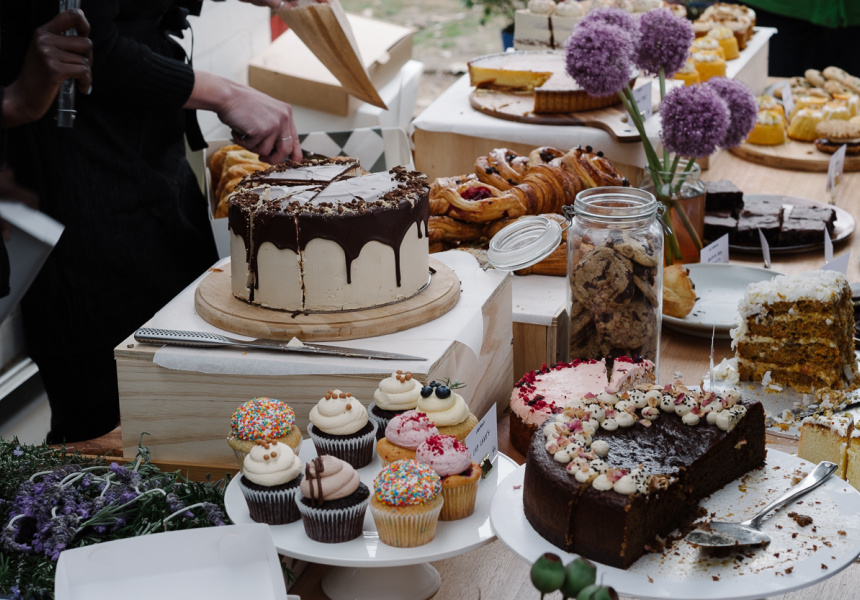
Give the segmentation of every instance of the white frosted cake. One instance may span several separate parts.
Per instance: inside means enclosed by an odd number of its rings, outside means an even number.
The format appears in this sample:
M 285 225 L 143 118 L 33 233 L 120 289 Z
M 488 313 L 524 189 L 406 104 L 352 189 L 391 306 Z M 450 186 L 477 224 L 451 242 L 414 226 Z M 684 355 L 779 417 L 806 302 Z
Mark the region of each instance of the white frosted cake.
M 428 191 L 424 175 L 398 167 L 388 172 L 361 175 L 360 165 L 353 159 L 340 158 L 300 163 L 287 162 L 253 174 L 239 184 L 229 200 L 228 224 L 230 229 L 232 290 L 235 297 L 264 307 L 289 311 L 318 312 L 352 310 L 384 305 L 413 296 L 427 283 L 429 275 L 428 225 L 429 211 Z
M 564 43 L 570 35 L 576 23 L 581 19 L 585 12 L 580 3 L 575 0 L 563 0 L 557 4 L 554 0 L 530 0 L 526 9 L 520 9 L 515 12 L 514 48 L 518 50 L 534 50 L 563 49 Z

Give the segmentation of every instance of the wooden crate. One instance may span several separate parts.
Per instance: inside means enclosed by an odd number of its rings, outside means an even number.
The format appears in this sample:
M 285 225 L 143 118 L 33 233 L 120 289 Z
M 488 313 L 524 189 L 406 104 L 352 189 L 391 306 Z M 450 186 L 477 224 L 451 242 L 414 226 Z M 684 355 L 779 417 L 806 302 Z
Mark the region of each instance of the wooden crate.
M 237 406 L 253 397 L 266 396 L 280 398 L 295 410 L 299 427 L 306 432 L 309 412 L 326 390 L 338 388 L 352 393 L 368 405 L 380 380 L 399 368 L 393 360 L 389 371 L 367 374 L 264 376 L 215 374 L 167 369 L 152 363 L 157 346 L 135 343 L 131 336 L 115 349 L 118 374 L 123 456 L 134 456 L 141 431 L 150 433 L 145 439 L 155 461 L 194 463 L 206 465 L 228 464 L 235 459 L 226 439 L 230 430 L 230 418 Z M 481 307 L 483 326 L 483 341 L 478 357 L 468 346 L 454 340 L 424 373 L 414 373 L 421 381 L 448 378 L 460 380 L 467 384 L 461 393 L 473 412 L 481 418 L 493 403 L 500 412 L 506 408 L 510 395 L 513 366 L 512 303 L 511 276 L 502 279 Z
M 513 322 L 514 352 L 514 366 L 513 379 L 515 384 L 525 373 L 539 368 L 544 364 L 550 365 L 563 360 L 567 360 L 567 348 L 566 344 L 569 328 L 569 320 L 567 312 L 564 308 L 560 308 L 548 326 L 529 323 Z

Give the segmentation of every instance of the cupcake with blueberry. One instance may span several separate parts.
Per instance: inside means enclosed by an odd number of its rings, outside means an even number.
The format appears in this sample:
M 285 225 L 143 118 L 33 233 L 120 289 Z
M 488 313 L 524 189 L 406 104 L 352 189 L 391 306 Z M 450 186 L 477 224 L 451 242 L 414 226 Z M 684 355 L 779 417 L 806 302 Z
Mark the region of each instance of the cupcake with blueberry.
M 256 522 L 278 525 L 297 521 L 300 517 L 296 502 L 302 477 L 300 460 L 289 446 L 273 440 L 258 440 L 244 459 L 242 473 L 238 485 L 248 505 L 251 518 Z
M 261 397 L 250 400 L 244 403 L 235 410 L 231 419 L 231 433 L 227 441 L 235 453 L 240 469 L 243 468 L 245 458 L 258 441 L 271 440 L 285 444 L 298 455 L 302 438 L 300 430 L 296 425 L 295 415 L 292 409 L 286 404 L 274 398 Z
M 439 520 L 447 521 L 465 518 L 474 512 L 481 470 L 477 463 L 473 462 L 471 454 L 466 446 L 455 437 L 444 435 L 436 435 L 428 438 L 416 449 L 416 460 L 429 466 L 440 476 L 444 501 Z
M 418 380 L 414 378 L 411 372 L 398 370 L 389 377 L 382 380 L 374 394 L 374 400 L 368 407 L 369 418 L 377 424 L 377 440 L 383 438 L 389 421 L 396 416 L 416 407 L 420 396 L 420 392 L 423 386 Z
M 374 444 L 376 440 L 376 424 L 370 420 L 366 409 L 353 395 L 337 390 L 331 390 L 310 410 L 308 430 L 318 455 L 331 455 L 347 462 L 357 469 L 368 465 L 373 457 Z
M 438 430 L 425 414 L 414 410 L 410 410 L 394 417 L 387 425 L 384 437 L 377 442 L 376 451 L 382 462 L 383 466 L 402 459 L 414 459 L 416 450 L 420 444 L 430 436 L 439 434 Z
M 315 458 L 305 466 L 304 477 L 300 484 L 300 493 L 296 500 L 306 534 L 310 539 L 324 543 L 337 543 L 349 541 L 362 535 L 364 519 L 370 498 L 370 490 L 362 483 L 356 470 L 348 463 L 332 456 L 324 455 Z
M 399 547 L 414 547 L 428 543 L 434 539 L 438 520 L 444 501 L 441 491 L 441 482 L 439 477 L 429 466 L 413 460 L 398 460 L 384 467 L 374 481 L 370 507 L 378 532 L 380 541 L 388 545 Z
M 478 423 L 477 417 L 471 413 L 464 399 L 455 390 L 464 387 L 463 383 L 446 381 L 446 382 L 433 381 L 421 389 L 421 397 L 418 402 L 417 410 L 426 414 L 437 428 L 440 434 L 454 436 L 462 442 Z

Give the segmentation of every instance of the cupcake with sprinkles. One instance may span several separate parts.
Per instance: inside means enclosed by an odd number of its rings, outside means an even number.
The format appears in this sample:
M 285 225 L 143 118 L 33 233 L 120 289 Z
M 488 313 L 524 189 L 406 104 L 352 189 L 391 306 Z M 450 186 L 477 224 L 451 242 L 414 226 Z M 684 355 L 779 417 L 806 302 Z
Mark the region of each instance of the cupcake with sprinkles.
M 369 419 L 367 410 L 360 401 L 349 393 L 338 390 L 329 390 L 310 411 L 309 418 L 308 433 L 315 446 L 318 455 L 330 455 L 335 456 L 347 462 L 357 469 L 367 466 L 373 459 L 377 425 Z
M 402 459 L 415 459 L 415 452 L 419 445 L 430 436 L 439 434 L 438 430 L 425 414 L 411 409 L 395 417 L 389 422 L 386 428 L 384 437 L 376 443 L 376 451 L 382 462 L 383 466 Z
M 362 535 L 364 520 L 371 492 L 366 485 L 360 482 L 358 473 L 349 463 L 332 456 L 325 455 L 315 458 L 305 466 L 305 475 L 300 484 L 301 493 L 295 501 L 301 516 L 306 534 L 310 539 L 324 543 L 339 543 L 354 539 Z
M 243 468 L 245 458 L 258 441 L 269 440 L 282 443 L 288 446 L 298 455 L 302 439 L 300 430 L 296 425 L 295 415 L 292 409 L 286 404 L 277 399 L 265 397 L 259 397 L 244 403 L 234 411 L 231 421 L 231 433 L 227 440 L 234 452 L 241 470 Z
M 412 460 L 398 460 L 384 467 L 374 481 L 370 507 L 378 532 L 380 541 L 388 545 L 399 547 L 414 547 L 429 543 L 435 536 L 438 519 L 444 503 L 440 478 L 428 465 Z
M 455 437 L 444 435 L 435 435 L 427 438 L 416 450 L 416 460 L 429 466 L 440 476 L 444 502 L 439 520 L 447 521 L 465 518 L 474 512 L 481 470 L 479 465 L 472 461 L 472 455 L 466 446 Z
M 377 440 L 384 438 L 387 425 L 395 416 L 416 408 L 423 385 L 411 373 L 399 370 L 380 382 L 374 393 L 374 400 L 368 407 L 369 418 L 377 424 Z
M 295 500 L 303 477 L 301 461 L 289 446 L 269 439 L 256 442 L 244 460 L 243 472 L 239 479 L 238 485 L 248 505 L 251 518 L 256 522 L 278 525 L 296 521 L 301 517 Z

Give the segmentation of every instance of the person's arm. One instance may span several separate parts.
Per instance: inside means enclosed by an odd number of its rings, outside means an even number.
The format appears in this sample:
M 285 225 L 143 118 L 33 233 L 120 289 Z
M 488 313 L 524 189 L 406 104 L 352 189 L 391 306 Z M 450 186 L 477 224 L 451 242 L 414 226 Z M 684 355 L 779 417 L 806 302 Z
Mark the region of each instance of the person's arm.
M 61 13 L 35 31 L 19 75 L 5 90 L 0 99 L 0 127 L 8 128 L 38 120 L 47 112 L 55 98 L 63 81 L 69 79 L 77 79 L 77 89 L 82 93 L 88 94 L 92 87 L 92 45 L 89 39 L 90 25 L 80 10 L 69 10 Z M 64 32 L 75 27 L 77 36 L 66 36 Z

